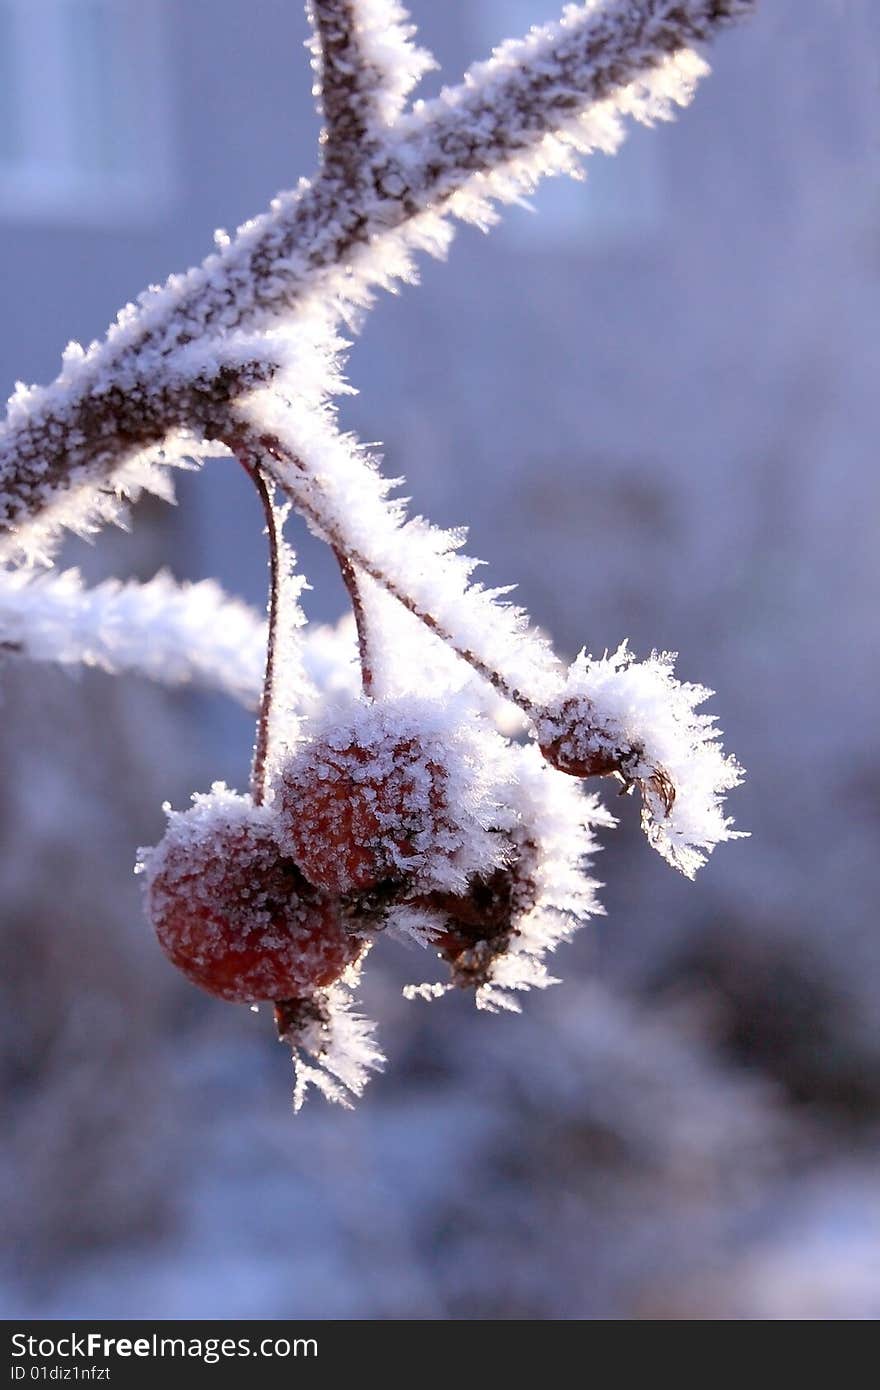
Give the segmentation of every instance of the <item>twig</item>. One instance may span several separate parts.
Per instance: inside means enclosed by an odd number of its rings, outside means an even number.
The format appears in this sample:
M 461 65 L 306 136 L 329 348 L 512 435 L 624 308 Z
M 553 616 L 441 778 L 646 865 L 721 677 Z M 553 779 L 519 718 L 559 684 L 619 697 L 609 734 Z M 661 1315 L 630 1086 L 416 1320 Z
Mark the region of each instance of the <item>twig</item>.
M 368 622 L 360 586 L 355 568 L 342 549 L 333 545 L 333 553 L 336 559 L 351 602 L 357 633 L 358 646 L 363 692 L 368 697 L 372 697 L 374 685 L 374 673 L 369 651 L 369 641 Z
M 375 119 L 374 97 L 382 75 L 368 60 L 360 43 L 356 25 L 356 0 L 310 0 L 309 11 L 315 33 L 313 59 L 324 122 L 320 142 L 323 169 L 328 176 L 339 179 L 353 190 L 359 183 L 362 169 L 370 153 L 375 153 L 377 143 L 372 128 Z
M 249 433 L 246 424 L 239 420 L 236 424 L 235 440 L 248 440 L 248 447 L 261 451 L 275 479 L 295 508 L 310 524 L 312 528 L 331 548 L 336 556 L 345 556 L 349 564 L 367 575 L 396 599 L 453 650 L 504 698 L 517 706 L 530 718 L 535 718 L 536 704 L 526 693 L 510 683 L 503 673 L 462 642 L 432 614 L 428 608 L 419 602 L 357 546 L 350 536 L 341 534 L 323 508 L 321 481 L 310 472 L 303 460 L 292 454 L 277 437 Z
M 253 482 L 259 495 L 265 519 L 269 546 L 269 580 L 268 625 L 264 678 L 258 715 L 250 781 L 252 800 L 256 806 L 264 804 L 267 788 L 267 764 L 275 688 L 275 676 L 280 589 L 278 520 L 272 494 L 261 467 L 246 454 L 240 453 L 239 460 Z

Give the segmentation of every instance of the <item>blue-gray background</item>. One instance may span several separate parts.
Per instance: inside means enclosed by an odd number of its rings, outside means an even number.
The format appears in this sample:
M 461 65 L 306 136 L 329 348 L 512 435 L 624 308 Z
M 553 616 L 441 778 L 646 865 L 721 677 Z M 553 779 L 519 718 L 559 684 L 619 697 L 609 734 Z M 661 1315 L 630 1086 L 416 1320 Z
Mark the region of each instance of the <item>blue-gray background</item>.
M 753 838 L 721 849 L 693 886 L 664 866 L 628 822 L 601 856 L 608 917 L 558 958 L 564 985 L 527 1001 L 522 1019 L 475 1017 L 464 999 L 404 1005 L 398 988 L 422 963 L 391 947 L 372 956 L 365 994 L 391 1062 L 352 1115 L 313 1102 L 298 1120 L 288 1112 L 289 1064 L 263 1016 L 201 997 L 166 965 L 144 921 L 131 868 L 135 847 L 161 834 L 163 799 L 179 804 L 218 777 L 244 785 L 252 735 L 247 717 L 222 703 L 89 674 L 77 681 L 7 662 L 0 676 L 4 1127 L 0 1182 L 5 1224 L 0 1301 L 5 1316 L 844 1318 L 880 1316 L 880 935 L 877 928 L 880 759 L 876 711 L 878 600 L 877 350 L 880 196 L 877 177 L 880 14 L 871 0 L 765 0 L 756 19 L 717 44 L 712 74 L 676 125 L 637 134 L 615 161 L 595 158 L 586 184 L 549 188 L 488 238 L 462 230 L 447 264 L 425 263 L 421 286 L 381 300 L 352 352 L 344 422 L 385 447 L 386 465 L 432 520 L 471 526 L 471 545 L 567 651 L 631 643 L 679 650 L 681 676 L 711 684 L 728 741 L 750 772 L 733 809 Z M 312 167 L 316 130 L 300 5 L 285 0 L 0 0 L 0 387 L 52 377 L 67 339 L 90 340 L 142 286 L 203 257 L 215 226 L 233 227 Z M 140 506 L 133 533 L 69 547 L 63 559 L 88 573 L 212 575 L 261 606 L 265 557 L 256 509 L 230 462 L 182 479 L 179 508 Z M 419 1 L 410 6 L 449 81 L 499 39 L 553 13 L 546 0 Z M 297 530 L 310 614 L 323 621 L 341 613 L 344 599 L 322 548 Z

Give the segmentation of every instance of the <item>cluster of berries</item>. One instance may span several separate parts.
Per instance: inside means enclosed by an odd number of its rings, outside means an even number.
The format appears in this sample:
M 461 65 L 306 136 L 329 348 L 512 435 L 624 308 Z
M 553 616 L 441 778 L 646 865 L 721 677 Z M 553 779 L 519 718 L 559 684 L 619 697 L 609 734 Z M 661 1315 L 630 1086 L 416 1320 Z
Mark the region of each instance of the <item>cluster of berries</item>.
M 305 1030 L 331 1026 L 328 999 L 336 985 L 354 983 L 359 966 L 379 929 L 395 926 L 431 944 L 450 970 L 450 985 L 429 987 L 435 993 L 454 985 L 483 991 L 486 1003 L 501 960 L 530 950 L 528 924 L 565 878 L 566 866 L 547 867 L 547 812 L 554 800 L 549 783 L 566 782 L 579 801 L 561 810 L 568 829 L 602 819 L 591 800 L 543 762 L 536 748 L 513 745 L 470 710 L 465 718 L 440 702 L 409 698 L 355 701 L 326 719 L 277 762 L 263 806 L 218 785 L 185 812 L 171 813 L 164 839 L 144 856 L 148 911 L 164 952 L 196 985 L 228 1001 L 274 1001 L 279 1035 L 297 1048 Z M 592 846 L 582 838 L 568 854 L 567 873 L 580 875 L 583 852 Z M 581 904 L 590 911 L 592 882 L 581 877 Z M 568 931 L 547 940 L 546 923 L 540 936 L 541 953 Z M 542 887 L 542 873 L 555 881 Z

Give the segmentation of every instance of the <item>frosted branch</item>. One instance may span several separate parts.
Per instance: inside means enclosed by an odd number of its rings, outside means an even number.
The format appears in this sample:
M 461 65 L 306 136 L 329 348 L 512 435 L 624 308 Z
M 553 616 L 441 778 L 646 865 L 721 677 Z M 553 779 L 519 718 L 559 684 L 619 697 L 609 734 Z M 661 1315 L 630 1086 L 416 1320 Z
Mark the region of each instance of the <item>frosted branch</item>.
M 319 96 L 319 107 L 324 119 L 321 140 L 322 165 L 325 171 L 352 188 L 358 184 L 361 170 L 375 144 L 373 129 L 375 122 L 374 95 L 381 74 L 368 62 L 357 33 L 357 0 L 311 0 L 307 9 L 315 32 L 312 47 L 312 65 L 316 75 L 315 93 Z
M 266 622 L 252 607 L 227 594 L 212 580 L 180 584 L 164 571 L 146 583 L 109 580 L 90 589 L 76 570 L 52 573 L 0 570 L 0 652 L 17 658 L 68 667 L 87 666 L 113 674 L 131 672 L 171 686 L 192 684 L 226 693 L 249 709 L 257 706 L 262 688 L 266 650 Z M 350 614 L 334 625 L 313 623 L 294 631 L 296 650 L 283 666 L 282 695 L 284 707 L 298 713 L 311 709 L 322 697 L 354 696 L 360 687 L 356 626 Z M 462 686 L 464 669 L 440 641 L 419 652 L 418 678 L 454 690 Z M 392 613 L 382 611 L 382 631 L 397 648 L 411 650 L 417 641 L 418 622 L 402 612 L 404 626 L 392 626 Z M 478 702 L 502 732 L 515 732 L 520 726 L 512 709 L 498 699 Z M 298 591 L 303 580 L 290 574 L 288 581 Z M 406 680 L 389 693 L 413 688 Z M 383 694 L 390 674 L 383 666 Z
M 615 775 L 642 793 L 644 828 L 653 846 L 672 864 L 691 878 L 716 844 L 739 836 L 723 809 L 724 794 L 739 783 L 743 772 L 734 759 L 723 754 L 713 717 L 695 712 L 712 692 L 674 679 L 672 656 L 654 653 L 647 662 L 637 663 L 624 644 L 614 655 L 595 662 L 583 654 L 566 674 L 523 613 L 506 601 L 505 591 L 487 591 L 469 581 L 475 564 L 458 554 L 462 534 L 440 532 L 418 518 L 408 521 L 400 505 L 388 500 L 388 486 L 357 442 L 335 432 L 330 411 L 318 416 L 273 393 L 262 392 L 248 405 L 253 428 L 264 426 L 256 439 L 283 490 L 317 533 L 438 636 L 500 694 L 524 711 L 545 753 L 556 767 L 577 777 Z
M 385 127 L 396 119 L 412 86 L 433 62 L 430 56 L 412 44 L 413 29 L 401 7 L 392 0 L 310 0 L 308 10 L 314 33 L 311 49 L 316 80 L 315 91 L 324 120 L 321 142 L 323 170 L 354 190 L 370 157 L 378 154 Z
M 748 0 L 615 0 L 568 7 L 559 23 L 534 30 L 523 42 L 503 44 L 488 62 L 473 67 L 460 85 L 402 115 L 398 112 L 420 61 L 384 68 L 379 43 L 408 44 L 398 6 L 386 33 L 389 4 L 364 0 L 350 9 L 362 49 L 372 66 L 398 75 L 380 98 L 387 138 L 373 146 L 354 188 L 327 172 L 276 199 L 268 212 L 241 227 L 234 239 L 219 234 L 216 254 L 125 308 L 101 345 L 69 348 L 60 377 L 48 388 L 17 390 L 0 434 L 0 555 L 37 554 L 60 525 L 87 528 L 105 521 L 114 493 L 143 485 L 138 459 L 150 459 L 172 433 L 207 441 L 224 435 L 231 401 L 271 378 L 282 362 L 308 377 L 315 369 L 302 341 L 320 319 L 351 315 L 368 303 L 371 291 L 410 274 L 413 249 L 443 250 L 450 237 L 442 219 L 448 214 L 486 223 L 494 201 L 517 199 L 545 174 L 570 171 L 579 155 L 620 143 L 623 115 L 650 122 L 688 101 L 705 64 L 689 49 L 752 8 Z
M 171 685 L 191 683 L 218 689 L 247 705 L 255 704 L 261 687 L 265 654 L 265 624 L 250 607 L 226 595 L 213 580 L 180 585 L 163 572 L 146 584 L 110 580 L 89 589 L 76 570 L 60 573 L 29 575 L 23 572 L 0 572 L 0 648 L 31 660 L 68 666 L 85 665 L 113 673 L 134 672 Z
M 376 290 L 414 276 L 413 252 L 446 250 L 454 217 L 489 226 L 499 203 L 517 201 L 545 174 L 576 171 L 580 156 L 619 145 L 625 116 L 650 123 L 686 103 L 705 66 L 690 46 L 751 8 L 745 0 L 588 0 L 471 69 L 461 85 L 404 112 L 407 96 L 427 63 L 396 0 L 310 0 L 314 63 L 324 120 L 319 173 L 230 237 L 216 233 L 217 253 L 122 311 L 103 344 L 67 347 L 60 376 L 46 389 L 17 388 L 0 431 L 0 650 L 14 656 L 215 686 L 249 703 L 261 693 L 250 793 L 244 797 L 217 783 L 186 812 L 172 814 L 159 846 L 141 854 L 148 914 L 165 955 L 195 984 L 226 1001 L 274 1003 L 278 1036 L 293 1049 L 296 1109 L 310 1086 L 348 1105 L 384 1060 L 351 995 L 363 958 L 385 926 L 432 946 L 450 981 L 414 987 L 423 998 L 467 988 L 481 1009 L 516 1009 L 518 993 L 554 983 L 545 958 L 600 908 L 589 869 L 595 829 L 615 822 L 582 786 L 586 778 L 612 776 L 642 793 L 644 830 L 660 853 L 690 877 L 718 842 L 736 837 L 723 798 L 743 775 L 701 707 L 710 692 L 678 680 L 667 652 L 637 663 L 626 647 L 597 660 L 584 653 L 567 671 L 506 590 L 474 582 L 475 563 L 460 552 L 466 536 L 409 516 L 366 448 L 338 430 L 333 400 L 342 390 L 340 325 L 355 324 Z M 226 450 L 237 457 L 260 492 L 270 545 L 269 625 L 209 581 L 178 586 L 163 573 L 146 585 L 110 581 L 87 590 L 75 571 L 49 577 L 3 567 L 3 560 L 47 558 L 62 526 L 86 533 L 115 518 L 140 489 L 169 487 L 167 468 L 182 456 Z M 282 529 L 291 506 L 336 553 L 355 620 L 302 640 L 301 588 Z M 531 743 L 511 742 L 528 725 Z

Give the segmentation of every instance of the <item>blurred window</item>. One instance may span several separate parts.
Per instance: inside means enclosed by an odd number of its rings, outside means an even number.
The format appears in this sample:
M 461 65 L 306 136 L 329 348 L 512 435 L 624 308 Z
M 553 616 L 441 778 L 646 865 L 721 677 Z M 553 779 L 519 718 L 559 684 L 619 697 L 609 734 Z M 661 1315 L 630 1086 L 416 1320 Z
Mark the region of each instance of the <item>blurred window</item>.
M 0 217 L 32 220 L 113 222 L 156 217 L 168 200 L 167 100 L 163 88 L 161 5 L 155 0 L 0 0 Z
M 583 162 L 588 177 L 583 181 L 562 177 L 544 180 L 528 199 L 538 214 L 517 206 L 506 210 L 498 233 L 523 250 L 563 247 L 590 249 L 598 245 L 639 242 L 652 237 L 660 227 L 663 214 L 662 144 L 657 132 L 628 122 L 628 136 L 617 154 L 610 157 L 597 152 Z M 477 0 L 471 11 L 475 40 L 484 52 L 507 38 L 522 38 L 532 26 L 558 18 L 563 6 L 562 0 Z

